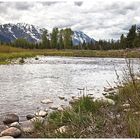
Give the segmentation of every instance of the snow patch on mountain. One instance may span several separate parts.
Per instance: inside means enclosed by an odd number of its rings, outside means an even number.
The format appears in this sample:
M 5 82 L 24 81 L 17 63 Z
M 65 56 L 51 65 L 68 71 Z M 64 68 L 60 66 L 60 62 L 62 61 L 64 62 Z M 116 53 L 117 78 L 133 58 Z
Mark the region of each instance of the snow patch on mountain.
M 94 44 L 95 40 L 92 38 L 91 38 L 87 35 L 81 31 L 74 31 L 74 33 L 72 37 L 73 44 L 76 45 L 80 45 L 84 43 L 85 41 L 85 43 L 89 43 L 93 42 Z
M 0 41 L 8 42 L 12 42 L 17 39 L 19 38 L 23 38 L 30 42 L 36 43 L 41 41 L 41 37 L 43 32 L 45 29 L 46 28 L 40 28 L 37 26 L 32 25 L 24 23 L 10 24 L 11 23 L 7 24 L 0 24 Z M 80 31 L 72 31 L 74 32 L 72 37 L 72 41 L 74 46 L 82 44 L 83 42 L 88 43 L 92 42 L 91 41 L 95 42 L 95 40 L 91 38 L 87 35 L 84 33 Z

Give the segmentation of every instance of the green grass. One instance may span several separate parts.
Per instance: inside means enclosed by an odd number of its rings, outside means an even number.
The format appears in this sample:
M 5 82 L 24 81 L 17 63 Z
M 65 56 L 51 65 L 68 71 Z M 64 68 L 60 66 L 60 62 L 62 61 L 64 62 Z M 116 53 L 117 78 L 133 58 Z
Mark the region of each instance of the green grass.
M 49 50 L 43 49 L 45 50 L 29 49 L 25 49 L 17 48 L 6 46 L 0 46 L 0 64 L 6 64 L 10 63 L 6 60 L 12 61 L 10 60 L 18 58 L 20 57 L 25 58 L 30 57 L 34 57 L 38 55 L 51 56 L 57 56 L 80 57 L 103 57 L 126 58 L 124 57 L 131 58 L 139 58 L 140 56 L 140 52 L 136 50 L 130 51 L 128 52 L 124 50 L 112 50 L 106 51 L 88 50 Z

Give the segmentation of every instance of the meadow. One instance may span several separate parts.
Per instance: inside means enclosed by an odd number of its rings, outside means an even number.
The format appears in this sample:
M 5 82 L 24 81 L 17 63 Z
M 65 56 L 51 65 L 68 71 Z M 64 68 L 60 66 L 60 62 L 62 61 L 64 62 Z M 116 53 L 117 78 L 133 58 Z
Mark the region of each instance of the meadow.
M 60 56 L 77 57 L 105 57 L 122 58 L 139 58 L 140 56 L 140 51 L 138 50 L 107 50 L 109 51 L 101 50 L 68 50 L 70 49 L 65 50 L 47 49 L 24 49 L 11 47 L 9 46 L 1 45 L 0 48 L 0 64 L 8 64 L 10 63 L 12 59 L 21 58 L 23 58 L 34 57 L 38 55 L 51 56 Z

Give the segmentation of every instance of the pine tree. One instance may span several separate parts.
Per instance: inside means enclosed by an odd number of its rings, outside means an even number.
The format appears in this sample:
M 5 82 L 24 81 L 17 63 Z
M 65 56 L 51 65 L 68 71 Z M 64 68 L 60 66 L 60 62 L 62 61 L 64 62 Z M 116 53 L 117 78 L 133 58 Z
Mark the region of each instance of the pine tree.
M 48 32 L 49 31 L 45 30 L 42 35 L 42 44 L 41 48 L 43 49 L 48 48 L 50 48 L 50 42 L 48 38 L 49 34 L 48 36 Z
M 51 47 L 54 48 L 58 48 L 58 35 L 59 31 L 58 28 L 53 28 L 51 35 Z
M 127 40 L 126 45 L 128 48 L 133 48 L 134 47 L 133 43 L 135 38 L 136 38 L 136 25 L 132 25 L 132 27 L 131 27 L 127 36 L 127 39 L 126 42 Z

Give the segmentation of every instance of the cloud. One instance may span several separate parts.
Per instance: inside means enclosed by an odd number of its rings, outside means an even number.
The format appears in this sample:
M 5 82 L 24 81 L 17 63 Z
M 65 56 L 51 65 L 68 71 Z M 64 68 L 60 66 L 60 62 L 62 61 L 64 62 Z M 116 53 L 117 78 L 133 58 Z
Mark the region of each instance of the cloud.
M 75 5 L 80 6 L 84 3 L 81 1 L 77 1 L 79 2 L 75 2 L 74 1 Z
M 132 24 L 140 24 L 140 15 L 139 17 L 140 9 L 140 1 L 134 0 L 125 1 L 117 0 L 113 1 L 99 0 L 90 1 L 86 0 L 88 1 L 59 1 L 31 2 L 1 2 L 0 5 L 0 22 L 1 24 L 8 23 L 17 23 L 22 22 L 31 24 L 36 25 L 42 28 L 46 28 L 50 30 L 54 27 L 64 28 L 69 27 L 70 27 L 74 30 L 79 30 L 83 31 L 87 34 L 98 40 L 99 39 L 112 39 L 110 38 L 118 39 L 123 32 L 125 35 Z

